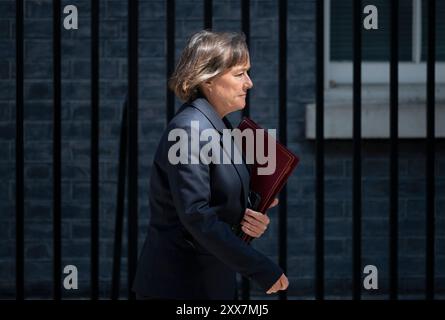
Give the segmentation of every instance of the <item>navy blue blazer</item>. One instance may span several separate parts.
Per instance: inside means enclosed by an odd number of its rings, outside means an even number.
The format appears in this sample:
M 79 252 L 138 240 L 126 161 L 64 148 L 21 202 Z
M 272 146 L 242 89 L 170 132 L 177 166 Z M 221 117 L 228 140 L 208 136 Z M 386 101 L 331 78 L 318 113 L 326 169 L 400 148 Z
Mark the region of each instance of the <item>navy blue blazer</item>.
M 190 138 L 192 120 L 199 121 L 199 131 L 206 129 L 216 129 L 220 135 L 227 126 L 207 100 L 200 98 L 189 104 L 184 104 L 169 124 L 163 134 L 155 155 L 151 173 L 149 197 L 151 214 L 145 243 L 140 256 L 132 289 L 139 295 L 156 298 L 179 299 L 234 299 L 236 292 L 236 271 L 254 281 L 266 292 L 279 278 L 283 272 L 281 268 L 264 255 L 242 241 L 234 232 L 234 227 L 240 223 L 246 208 L 250 177 L 246 164 L 202 164 L 191 164 L 191 154 L 188 153 L 189 164 L 171 164 L 168 159 L 169 148 L 177 141 L 168 141 L 168 134 L 172 129 L 183 128 Z M 201 147 L 207 142 L 200 142 Z

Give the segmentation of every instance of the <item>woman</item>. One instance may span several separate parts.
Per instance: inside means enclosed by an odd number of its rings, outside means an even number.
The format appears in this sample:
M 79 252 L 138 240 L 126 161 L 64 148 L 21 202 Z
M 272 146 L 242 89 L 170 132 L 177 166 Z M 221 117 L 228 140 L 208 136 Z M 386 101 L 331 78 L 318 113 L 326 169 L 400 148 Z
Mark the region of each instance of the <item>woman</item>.
M 267 216 L 246 208 L 249 189 L 249 172 L 246 164 L 201 162 L 198 154 L 188 147 L 182 161 L 171 160 L 177 153 L 171 151 L 176 142 L 171 133 L 179 130 L 185 134 L 174 136 L 186 138 L 186 146 L 192 145 L 192 135 L 211 129 L 218 134 L 231 127 L 225 115 L 244 108 L 247 90 L 254 86 L 247 73 L 250 67 L 249 55 L 243 34 L 202 31 L 192 36 L 185 47 L 169 85 L 178 97 L 185 102 L 168 125 L 157 148 L 151 173 L 150 188 L 150 203 L 151 215 L 147 236 L 139 262 L 133 288 L 139 298 L 158 299 L 234 299 L 236 295 L 236 271 L 254 281 L 269 294 L 288 288 L 288 280 L 281 269 L 267 257 L 242 241 L 236 234 L 235 229 L 240 223 L 244 232 L 253 237 L 259 237 L 266 230 L 269 220 Z M 206 141 L 199 141 L 199 148 L 203 147 Z M 277 198 L 272 206 L 278 203 Z

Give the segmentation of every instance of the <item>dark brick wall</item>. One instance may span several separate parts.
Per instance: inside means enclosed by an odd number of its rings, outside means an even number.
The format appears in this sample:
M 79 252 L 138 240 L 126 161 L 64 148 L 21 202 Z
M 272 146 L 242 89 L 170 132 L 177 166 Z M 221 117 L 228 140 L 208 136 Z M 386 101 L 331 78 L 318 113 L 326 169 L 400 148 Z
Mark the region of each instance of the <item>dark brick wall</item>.
M 50 298 L 52 285 L 52 6 L 50 0 L 26 0 L 25 5 L 25 245 L 26 298 Z M 62 265 L 75 264 L 79 271 L 79 291 L 63 292 L 64 297 L 85 298 L 89 296 L 90 174 L 90 2 L 85 0 L 70 0 L 62 3 L 76 5 L 79 11 L 79 30 L 62 30 L 62 163 Z M 288 275 L 290 279 L 289 297 L 299 299 L 314 298 L 314 188 L 315 184 L 314 143 L 304 138 L 305 104 L 314 102 L 315 66 L 315 8 L 313 0 L 303 1 L 289 1 L 288 44 L 288 146 L 303 159 L 288 185 Z M 100 1 L 100 238 L 100 297 L 109 297 L 110 287 L 117 180 L 118 141 L 123 98 L 127 90 L 127 7 L 125 1 Z M 139 113 L 139 186 L 140 248 L 143 242 L 149 215 L 148 198 L 148 183 L 153 154 L 165 122 L 166 47 L 165 1 L 140 0 Z M 0 151 L 0 298 L 13 298 L 15 293 L 15 225 L 14 221 L 15 177 L 15 0 L 0 0 Z M 327 141 L 326 146 L 326 223 L 325 227 L 326 263 L 326 296 L 333 298 L 351 298 L 352 253 L 352 145 L 350 141 Z M 400 147 L 400 190 L 399 237 L 400 291 L 403 297 L 423 298 L 425 261 L 425 214 L 424 143 L 420 140 L 403 140 Z M 379 271 L 379 291 L 363 292 L 366 297 L 385 298 L 388 291 L 389 146 L 387 141 L 368 140 L 363 143 L 363 265 L 375 264 Z M 278 1 L 251 0 L 251 74 L 254 84 L 251 94 L 251 116 L 264 127 L 277 128 L 279 112 L 278 97 Z M 445 286 L 445 150 L 443 140 L 437 143 L 436 181 L 437 204 L 437 265 L 436 282 L 438 292 L 443 293 Z M 176 10 L 176 56 L 178 56 L 188 36 L 203 27 L 202 1 L 178 0 Z M 241 30 L 240 6 L 238 1 L 214 0 L 214 30 Z M 272 223 L 267 234 L 253 245 L 278 260 L 277 209 L 269 211 Z M 121 287 L 126 287 L 126 256 L 124 252 Z M 241 117 L 239 113 L 230 116 L 235 125 Z M 266 297 L 253 286 L 254 297 Z

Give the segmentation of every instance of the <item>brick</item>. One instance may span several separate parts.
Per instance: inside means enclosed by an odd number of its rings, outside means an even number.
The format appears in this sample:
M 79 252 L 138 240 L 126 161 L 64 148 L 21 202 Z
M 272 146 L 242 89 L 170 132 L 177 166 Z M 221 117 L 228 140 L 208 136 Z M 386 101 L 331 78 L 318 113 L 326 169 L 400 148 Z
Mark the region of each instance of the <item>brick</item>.
M 315 7 L 315 2 L 313 1 L 299 1 L 295 2 L 290 2 L 288 3 L 289 19 L 299 19 L 303 18 L 314 17 Z
M 439 199 L 436 202 L 436 215 L 439 217 L 444 217 L 445 215 L 445 200 Z
M 35 240 L 48 240 L 52 239 L 53 235 L 53 228 L 52 224 L 49 220 L 45 223 L 32 221 L 33 222 L 27 223 L 25 225 L 25 237 L 26 241 Z
M 402 197 L 412 197 L 416 198 L 423 197 L 425 194 L 425 183 L 424 179 L 404 179 L 399 181 L 399 196 Z
M 24 86 L 24 95 L 25 99 L 50 99 L 53 97 L 52 94 L 52 83 L 48 82 L 33 82 L 31 83 L 27 82 Z
M 43 121 L 47 122 L 53 120 L 53 112 L 54 108 L 53 106 L 53 102 L 49 100 L 40 100 L 36 101 L 27 101 L 25 105 L 24 112 L 24 118 L 28 121 Z M 62 108 L 62 112 L 63 112 L 65 108 Z
M 363 200 L 362 205 L 363 210 L 362 211 L 364 219 L 365 217 L 370 218 L 385 218 L 389 217 L 390 214 L 389 209 L 389 199 L 375 199 L 369 200 L 365 199 L 367 200 Z
M 65 123 L 62 127 L 62 138 L 64 138 L 72 140 L 80 140 L 89 141 L 90 135 L 90 124 L 88 123 L 76 121 L 70 121 L 72 122 Z
M 15 126 L 11 123 L 0 123 L 0 136 L 1 136 L 3 141 L 7 140 L 11 140 L 15 139 Z
M 2 237 L 3 244 L 0 248 L 0 255 L 4 261 L 15 258 L 15 239 L 11 239 L 11 241 L 5 241 L 9 236 L 9 230 L 5 230 L 0 227 L 4 233 L 2 233 L 3 239 Z M 8 226 L 8 224 L 2 223 L 3 224 L 7 226 Z
M 62 172 L 63 180 L 70 181 L 88 181 L 90 178 L 90 163 L 86 163 L 82 164 L 78 163 L 63 163 L 62 166 Z
M 252 3 L 251 8 L 251 18 L 252 20 L 257 19 L 269 18 L 270 19 L 277 19 L 278 11 L 278 3 L 274 1 L 262 1 L 260 2 L 256 2 Z
M 289 262 L 288 273 L 289 274 L 291 274 L 296 277 L 305 277 L 312 276 L 314 272 L 314 260 L 313 258 L 309 258 L 303 257 L 305 258 L 295 257 L 290 257 L 288 261 Z
M 90 83 L 85 81 L 69 81 L 71 82 L 66 82 L 62 84 L 63 99 L 67 99 L 78 100 L 89 99 L 90 95 L 91 87 Z
M 362 222 L 363 227 L 362 228 L 362 232 L 363 236 L 369 236 L 367 237 L 376 236 L 374 237 L 382 236 L 386 236 L 388 233 L 388 219 L 382 218 L 378 218 L 374 219 L 363 219 Z
M 426 203 L 424 199 L 419 200 L 415 199 L 408 199 L 407 202 L 407 208 L 406 213 L 404 217 L 411 219 L 421 219 L 425 217 Z
M 378 177 L 384 177 L 388 176 L 389 170 L 389 161 L 385 159 L 367 159 L 363 162 L 362 167 L 362 173 L 363 177 L 377 178 Z
M 112 137 L 115 139 L 120 136 L 121 128 L 121 124 L 120 122 L 112 121 L 108 122 L 104 121 L 100 123 L 100 129 L 99 129 L 102 135 L 109 138 Z
M 2 263 L 0 263 L 0 273 L 3 277 L 10 276 L 15 274 L 15 267 L 14 262 L 10 260 L 11 261 L 2 261 Z M 4 282 L 0 282 L 1 285 L 3 285 L 3 283 Z M 0 291 L 1 293 L 3 290 L 3 286 L 2 287 L 2 291 Z
M 86 219 L 90 218 L 90 214 L 91 212 L 88 201 L 86 204 L 84 204 L 77 201 L 76 202 L 64 203 L 62 207 L 62 211 L 64 216 L 68 219 Z
M 113 39 L 118 37 L 119 35 L 120 25 L 123 23 L 119 20 L 113 19 L 109 19 L 105 20 L 100 20 L 99 31 L 101 39 Z
M 52 35 L 52 23 L 53 25 L 52 19 L 24 19 L 24 35 L 25 39 L 51 39 Z
M 80 239 L 90 239 L 91 233 L 91 229 L 90 224 L 82 223 L 74 223 L 72 226 L 72 237 L 77 240 Z
M 123 40 L 108 40 L 105 45 L 105 56 L 107 57 L 122 58 L 126 58 L 127 56 L 127 41 Z
M 140 41 L 139 44 L 140 48 L 139 49 L 139 55 L 140 57 L 161 58 L 165 57 L 166 54 L 164 41 L 154 40 L 148 40 L 143 41 Z
M 100 78 L 103 79 L 114 79 L 118 77 L 119 67 L 118 61 L 116 61 L 112 59 L 102 59 L 100 63 Z
M 399 274 L 404 276 L 402 277 L 411 276 L 420 276 L 424 274 L 425 270 L 425 258 L 421 256 L 402 256 L 400 257 L 399 258 Z
M 15 83 L 14 83 L 10 80 L 2 80 L 4 81 L 0 81 L 1 86 L 0 87 L 0 96 L 2 100 L 11 100 L 15 99 Z
M 7 61 L 0 61 L 0 79 L 2 80 L 9 79 L 10 77 L 9 66 L 9 62 Z
M 52 159 L 52 142 L 36 141 L 28 141 L 29 138 L 24 138 L 26 139 L 25 146 L 25 151 L 24 155 L 25 157 L 25 161 L 51 161 Z
M 442 199 L 444 199 L 445 197 L 445 179 L 441 178 L 442 179 L 436 179 L 435 186 L 436 190 L 435 191 L 437 195 L 437 198 Z
M 325 217 L 330 217 L 334 218 L 343 217 L 345 214 L 345 207 L 344 203 L 340 200 L 326 200 L 324 204 L 325 212 Z M 314 206 L 314 211 L 315 209 L 315 204 Z
M 112 99 L 112 98 L 116 99 L 120 99 L 120 101 L 123 101 L 118 105 L 122 105 L 125 97 L 128 91 L 127 83 L 122 81 L 117 81 L 109 83 L 104 89 L 105 93 L 105 94 L 108 99 Z
M 25 197 L 26 199 L 31 201 L 36 200 L 44 200 L 48 201 L 52 199 L 52 182 L 48 179 L 47 182 L 30 182 L 25 184 Z
M 52 279 L 53 274 L 52 270 L 52 261 L 49 260 L 41 261 L 25 260 L 25 271 L 27 282 L 30 281 L 42 280 L 51 281 Z M 29 285 L 26 286 L 29 287 Z
M 32 63 L 36 60 L 48 59 L 46 60 L 52 59 L 52 41 L 48 40 L 25 40 L 24 49 L 24 62 L 27 63 L 27 62 Z
M 28 221 L 32 220 L 43 221 L 48 221 L 52 219 L 52 202 L 48 201 L 42 203 L 41 201 L 31 201 L 33 202 L 28 201 L 26 202 L 25 203 L 25 219 Z
M 196 19 L 202 19 L 202 15 L 203 9 L 202 3 L 190 0 L 185 0 L 176 4 L 176 18 L 179 19 L 193 20 Z
M 0 121 L 5 122 L 9 121 L 11 118 L 11 109 L 8 103 L 0 103 Z
M 388 180 L 384 179 L 385 180 L 379 179 L 367 179 L 362 182 L 363 194 L 364 198 L 384 197 L 388 195 L 389 193 L 389 184 Z
M 89 145 L 86 145 L 85 142 L 77 141 L 72 141 L 69 148 L 71 151 L 72 156 L 72 160 L 77 161 L 86 161 L 90 159 L 90 149 Z M 99 148 L 101 148 L 102 142 L 99 144 Z M 100 156 L 102 160 L 103 159 L 102 154 Z
M 436 239 L 441 237 L 445 237 L 445 229 L 443 229 L 445 226 L 445 219 L 442 217 L 437 217 L 437 214 L 436 216 L 435 224 L 436 232 L 435 230 Z
M 52 2 L 49 0 L 43 0 L 38 2 L 30 1 L 26 1 L 24 5 L 25 5 L 24 10 L 25 8 L 25 17 L 30 18 L 51 18 L 52 16 Z
M 349 254 L 349 252 L 346 252 L 346 247 L 344 241 L 345 240 L 334 239 L 324 240 L 325 251 L 325 255 L 328 256 L 337 256 L 342 255 Z
M 85 241 L 77 240 L 76 238 L 76 241 L 72 241 L 66 242 L 62 245 L 62 251 L 65 255 L 71 259 L 76 258 L 90 258 L 90 248 L 91 246 L 90 241 Z
M 146 19 L 160 19 L 165 18 L 165 15 L 166 5 L 164 1 L 157 1 L 154 0 L 150 1 L 146 1 L 140 2 L 139 7 L 140 17 Z M 182 4 L 183 3 L 178 3 L 176 4 L 177 8 L 181 8 Z M 198 8 L 201 5 L 197 3 Z
M 90 50 L 85 50 L 85 40 L 83 39 L 71 39 L 68 41 L 62 41 L 62 46 L 61 51 L 63 55 L 63 56 L 68 55 L 78 58 L 89 58 L 90 56 Z
M 389 230 L 389 226 L 387 228 L 387 222 L 382 224 L 386 224 L 382 227 L 383 231 L 373 235 L 372 230 L 368 232 L 362 232 L 362 251 L 363 255 L 370 258 L 369 264 L 377 265 L 381 258 L 388 258 L 388 253 L 389 243 L 388 232 L 384 230 Z M 347 240 L 349 252 L 353 253 L 352 252 L 352 241 Z M 363 225 L 364 228 L 368 228 L 368 220 Z M 378 267 L 379 271 L 382 268 Z
M 32 61 L 26 62 L 24 68 L 24 77 L 27 79 L 41 79 L 43 78 L 48 79 L 52 77 L 52 61 L 47 59 L 43 59 L 45 60 Z
M 50 248 L 45 244 L 28 244 L 26 245 L 25 258 L 27 259 L 31 259 L 35 261 L 37 260 L 41 260 L 50 259 L 51 257 Z
M 125 18 L 128 16 L 127 3 L 125 2 L 113 0 L 105 1 L 107 10 L 105 12 L 105 17 L 110 18 Z
M 399 231 L 402 236 L 404 234 L 415 237 L 419 237 L 424 236 L 425 232 L 425 219 L 411 219 L 405 218 L 407 219 L 401 219 L 399 222 Z
M 420 237 L 413 237 L 410 235 L 407 236 L 409 237 L 405 237 L 401 239 L 399 239 L 399 251 L 400 255 L 409 256 L 424 256 L 425 253 L 426 243 L 425 239 Z
M 336 239 L 344 237 L 351 237 L 352 235 L 352 222 L 350 219 L 332 218 L 328 218 L 330 219 L 325 219 L 325 227 L 324 225 L 326 239 Z
M 39 164 L 30 164 L 25 166 L 25 178 L 33 180 L 34 179 L 50 179 L 52 176 L 52 168 L 50 164 L 43 165 Z
M 254 30 L 255 32 L 251 34 L 251 38 L 258 38 L 262 37 L 269 38 L 275 38 L 278 33 L 278 24 L 276 20 L 272 19 L 253 19 L 251 20 L 251 24 L 250 26 L 252 31 Z
M 338 257 L 340 256 L 329 256 L 325 258 L 325 272 L 326 278 L 339 277 L 350 277 L 352 274 L 352 265 L 351 261 L 352 261 L 350 257 L 346 256 Z
M 40 141 L 44 140 L 48 141 L 52 140 L 53 134 L 53 128 L 52 123 L 44 122 L 29 122 L 24 124 L 24 136 L 26 141 Z
M 345 179 L 341 179 L 331 180 L 331 179 L 325 181 L 325 195 L 326 199 L 332 199 L 332 200 L 340 198 L 351 198 L 352 196 L 352 182 L 349 180 Z
M 2 257 L 4 257 L 8 255 L 9 249 L 7 249 L 13 246 L 7 246 L 5 240 L 10 239 L 11 239 L 11 229 L 12 227 L 10 222 L 6 220 L 5 222 L 3 219 L 1 220 L 0 221 L 0 231 L 2 242 L 5 243 L 2 247 L 0 247 L 1 252 L 5 251 L 4 252 L 4 254 L 0 255 Z M 1 217 L 4 218 L 3 215 L 3 213 Z
M 166 63 L 164 59 L 154 58 L 141 58 L 139 62 L 139 72 L 142 78 L 152 79 L 155 77 L 164 77 L 166 72 Z
M 0 18 L 0 39 L 2 40 L 9 39 L 13 38 L 11 37 L 10 28 L 10 20 L 8 19 L 3 19 L 3 16 L 1 20 Z
M 290 251 L 287 253 L 291 256 L 295 255 L 300 257 L 304 256 L 308 256 L 310 257 L 314 255 L 315 251 L 315 244 L 313 240 L 311 239 L 299 239 L 297 240 L 291 239 L 288 246 Z
M 139 23 L 139 39 L 158 39 L 162 41 L 165 41 L 166 31 L 166 24 L 165 20 L 141 20 Z
M 90 192 L 90 188 L 89 184 L 78 182 L 80 183 L 73 183 L 73 200 L 89 200 Z
M 310 161 L 301 160 L 298 166 L 298 171 L 295 172 L 295 175 L 298 177 L 310 178 L 311 177 L 313 178 L 315 175 L 315 169 L 314 164 L 312 161 L 308 162 Z
M 325 161 L 325 177 L 343 177 L 345 176 L 344 163 L 343 161 L 339 160 L 333 160 L 329 161 Z
M 313 18 L 306 18 L 302 19 L 295 20 L 293 19 L 289 19 L 288 24 L 288 40 L 290 41 L 305 42 L 309 42 L 315 40 L 315 22 Z

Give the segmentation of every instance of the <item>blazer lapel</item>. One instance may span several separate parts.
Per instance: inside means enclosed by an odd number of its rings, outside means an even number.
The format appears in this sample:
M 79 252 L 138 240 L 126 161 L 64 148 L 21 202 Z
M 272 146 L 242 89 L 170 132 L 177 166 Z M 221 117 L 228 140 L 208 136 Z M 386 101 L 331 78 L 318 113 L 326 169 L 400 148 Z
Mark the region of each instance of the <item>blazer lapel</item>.
M 238 147 L 234 142 L 233 137 L 232 139 L 233 153 L 228 150 L 229 146 L 224 146 L 222 136 L 223 130 L 228 128 L 231 129 L 233 128 L 227 118 L 221 119 L 214 109 L 209 103 L 206 99 L 200 98 L 195 100 L 190 104 L 193 106 L 205 115 L 212 124 L 215 129 L 221 134 L 220 144 L 221 144 L 225 152 L 232 155 L 231 160 L 232 165 L 234 166 L 240 180 L 241 180 L 242 184 L 245 206 L 247 203 L 248 194 L 250 187 L 249 188 L 250 178 L 250 173 L 247 166 L 243 163 L 239 164 L 234 163 L 234 159 L 243 159 L 242 154 Z

